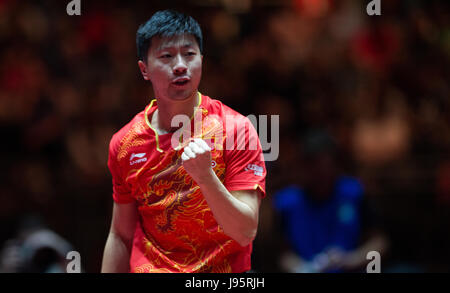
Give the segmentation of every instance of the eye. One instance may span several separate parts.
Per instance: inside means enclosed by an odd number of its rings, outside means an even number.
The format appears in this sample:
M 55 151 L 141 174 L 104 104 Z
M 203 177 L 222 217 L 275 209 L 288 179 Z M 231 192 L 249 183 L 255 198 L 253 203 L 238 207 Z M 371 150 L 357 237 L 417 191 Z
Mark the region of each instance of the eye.
M 191 52 L 187 52 L 186 55 L 187 56 L 192 56 L 196 55 L 196 52 L 190 51 Z
M 164 54 L 159 57 L 159 58 L 164 59 L 173 57 L 169 54 Z

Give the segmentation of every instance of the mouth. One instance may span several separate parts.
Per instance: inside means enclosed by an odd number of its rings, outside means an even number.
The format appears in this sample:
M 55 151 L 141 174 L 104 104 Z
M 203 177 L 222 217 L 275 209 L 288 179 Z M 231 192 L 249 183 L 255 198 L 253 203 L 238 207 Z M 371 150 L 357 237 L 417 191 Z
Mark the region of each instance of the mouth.
M 186 77 L 179 77 L 181 78 L 177 78 L 172 81 L 172 84 L 176 86 L 180 86 L 180 87 L 184 86 L 188 83 L 190 82 L 190 78 Z

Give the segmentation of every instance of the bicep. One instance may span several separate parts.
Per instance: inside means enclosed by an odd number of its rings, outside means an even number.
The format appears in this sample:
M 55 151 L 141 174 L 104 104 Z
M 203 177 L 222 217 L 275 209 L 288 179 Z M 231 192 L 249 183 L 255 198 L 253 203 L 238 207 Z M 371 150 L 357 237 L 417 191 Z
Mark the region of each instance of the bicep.
M 125 240 L 130 240 L 134 237 L 135 227 L 139 217 L 138 215 L 138 211 L 136 202 L 129 203 L 125 204 L 119 204 L 114 202 L 112 219 L 111 228 L 110 232 L 115 234 Z
M 230 191 L 231 194 L 237 199 L 248 206 L 253 212 L 256 217 L 258 214 L 261 201 L 261 194 L 259 190 L 237 190 L 235 191 Z

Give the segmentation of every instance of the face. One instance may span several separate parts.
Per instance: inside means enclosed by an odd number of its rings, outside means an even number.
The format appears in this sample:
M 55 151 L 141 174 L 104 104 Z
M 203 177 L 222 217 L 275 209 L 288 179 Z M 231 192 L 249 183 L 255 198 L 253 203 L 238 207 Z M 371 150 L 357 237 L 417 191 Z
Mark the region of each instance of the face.
M 160 37 L 156 36 L 152 38 L 150 47 L 148 53 L 147 62 L 138 61 L 138 64 L 145 80 L 151 80 L 156 97 L 175 101 L 188 99 L 196 94 L 201 77 L 202 69 L 202 56 L 196 40 L 194 36 L 187 34 L 170 37 Z
M 309 161 L 306 165 L 307 170 L 305 186 L 309 193 L 312 198 L 320 201 L 325 200 L 329 198 L 333 195 L 333 191 L 337 174 L 336 173 L 336 169 L 335 160 L 331 154 L 325 153 L 321 154 L 309 159 Z

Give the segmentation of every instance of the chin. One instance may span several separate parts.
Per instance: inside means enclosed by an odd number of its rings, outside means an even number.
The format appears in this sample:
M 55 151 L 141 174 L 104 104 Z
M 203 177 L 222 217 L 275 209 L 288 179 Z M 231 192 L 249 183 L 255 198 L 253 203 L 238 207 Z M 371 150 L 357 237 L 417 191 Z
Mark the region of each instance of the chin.
M 193 91 L 191 90 L 180 90 L 175 92 L 171 95 L 170 96 L 171 100 L 181 101 L 186 100 L 192 97 L 193 95 Z

